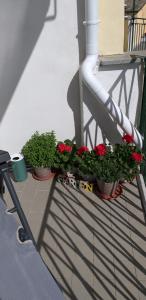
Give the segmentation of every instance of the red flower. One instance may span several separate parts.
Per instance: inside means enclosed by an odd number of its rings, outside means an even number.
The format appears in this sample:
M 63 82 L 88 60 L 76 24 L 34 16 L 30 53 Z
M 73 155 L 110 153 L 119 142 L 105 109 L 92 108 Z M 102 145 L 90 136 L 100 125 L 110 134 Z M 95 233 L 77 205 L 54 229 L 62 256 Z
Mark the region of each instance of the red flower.
M 95 146 L 94 151 L 95 151 L 97 155 L 102 156 L 104 156 L 106 154 L 107 150 L 105 145 L 104 144 L 100 144 L 97 146 Z
M 122 140 L 128 143 L 133 143 L 134 140 L 132 135 L 125 134 L 122 138 Z
M 134 151 L 131 155 L 132 159 L 136 161 L 134 162 L 141 163 L 143 159 L 143 155 L 139 153 L 135 152 Z
M 88 147 L 84 146 L 82 146 L 78 149 L 77 153 L 78 155 L 82 155 L 83 152 L 89 152 L 89 151 Z
M 65 150 L 65 144 L 61 143 L 57 146 L 57 150 L 61 153 L 63 153 Z
M 71 152 L 72 150 L 72 146 L 66 145 L 64 146 L 66 146 L 65 149 L 66 152 Z
M 61 153 L 64 153 L 66 151 L 67 152 L 71 152 L 72 151 L 72 147 L 63 143 L 61 143 L 57 146 L 57 150 Z

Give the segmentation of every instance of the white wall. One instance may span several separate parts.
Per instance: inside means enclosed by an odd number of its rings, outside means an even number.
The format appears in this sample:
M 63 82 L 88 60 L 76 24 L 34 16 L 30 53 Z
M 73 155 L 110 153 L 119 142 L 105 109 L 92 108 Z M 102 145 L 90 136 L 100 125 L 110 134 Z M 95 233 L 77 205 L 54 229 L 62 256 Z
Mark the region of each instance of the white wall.
M 7 150 L 11 153 L 21 150 L 23 145 L 33 132 L 37 130 L 41 132 L 55 130 L 58 139 L 72 138 L 76 135 L 78 143 L 80 139 L 80 121 L 79 98 L 78 73 L 79 61 L 82 61 L 84 56 L 84 27 L 82 24 L 84 17 L 84 0 L 13 0 L 1 0 L 0 5 L 0 113 L 0 148 Z M 138 79 L 139 65 L 129 64 L 122 67 L 108 68 L 101 68 L 99 76 L 105 88 L 113 94 L 113 98 L 119 101 L 124 111 L 129 115 L 131 120 L 135 123 L 135 117 L 138 100 L 141 100 L 142 79 Z M 120 137 L 117 133 L 116 126 L 111 119 L 86 88 L 84 94 L 84 121 L 85 141 L 88 145 L 93 146 L 103 140 L 107 136 L 109 140 L 114 142 Z
M 0 148 L 6 149 L 12 152 L 19 151 L 24 143 L 31 135 L 35 130 L 44 131 L 55 130 L 58 139 L 73 138 L 75 134 L 72 106 L 73 97 L 76 96 L 76 101 L 79 101 L 78 84 L 78 75 L 75 76 L 74 87 L 76 91 L 70 90 L 70 85 L 78 69 L 79 63 L 79 55 L 77 33 L 78 33 L 77 12 L 77 5 L 76 0 L 61 0 L 57 1 L 53 0 L 2 0 L 0 3 L 0 33 L 1 37 L 0 66 L 0 105 L 3 110 L 0 114 L 1 123 L 0 128 L 0 138 L 1 144 Z

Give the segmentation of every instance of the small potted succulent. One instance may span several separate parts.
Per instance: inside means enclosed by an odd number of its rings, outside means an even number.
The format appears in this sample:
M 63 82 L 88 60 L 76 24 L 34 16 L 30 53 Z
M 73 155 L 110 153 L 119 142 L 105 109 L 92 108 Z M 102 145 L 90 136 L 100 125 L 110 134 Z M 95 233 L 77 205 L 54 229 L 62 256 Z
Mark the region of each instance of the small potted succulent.
M 35 132 L 22 148 L 22 152 L 24 156 L 26 163 L 30 165 L 33 169 L 33 177 L 39 180 L 45 180 L 51 177 L 51 167 L 53 166 L 55 157 L 56 143 L 56 139 L 54 131 L 50 131 L 52 132 L 48 132 L 40 134 L 39 132 Z

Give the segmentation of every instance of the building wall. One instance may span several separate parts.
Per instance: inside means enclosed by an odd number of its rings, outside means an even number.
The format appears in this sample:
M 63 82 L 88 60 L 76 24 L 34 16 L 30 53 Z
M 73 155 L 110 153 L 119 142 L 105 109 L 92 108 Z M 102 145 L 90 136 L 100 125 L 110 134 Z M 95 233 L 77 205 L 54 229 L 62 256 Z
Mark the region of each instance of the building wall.
M 1 104 L 0 117 L 1 124 L 0 131 L 1 148 L 9 150 L 11 152 L 19 151 L 24 143 L 31 135 L 34 131 L 38 130 L 41 132 L 55 130 L 59 139 L 63 139 L 67 137 L 74 137 L 75 133 L 73 108 L 79 101 L 78 73 L 79 61 L 78 30 L 77 1 L 59 0 L 60 1 L 51 0 L 2 0 L 0 3 L 0 34 L 2 41 L 0 55 L 0 100 Z
M 138 13 L 137 13 L 136 17 L 139 18 L 146 18 L 146 3 Z
M 74 0 L 70 1 L 66 0 L 1 0 L 0 5 L 0 35 L 1 37 L 0 50 L 0 139 L 1 149 L 5 149 L 12 153 L 20 151 L 27 139 L 37 130 L 41 132 L 54 130 L 59 140 L 68 138 L 73 139 L 75 136 L 79 144 L 81 136 L 80 125 L 80 116 L 78 72 L 79 64 L 83 59 L 85 55 L 85 42 L 84 27 L 82 23 L 84 19 L 84 0 Z M 126 101 L 130 102 L 136 109 L 141 89 L 137 70 L 131 63 L 131 69 L 124 67 L 124 72 L 120 69 L 115 69 L 111 67 L 110 70 L 101 69 L 99 75 L 106 89 L 113 91 L 113 95 L 125 111 L 125 105 Z M 116 138 L 117 133 L 114 129 L 113 124 L 103 109 L 85 88 L 84 93 L 84 130 L 87 134 L 89 126 L 93 141 L 101 142 L 106 133 L 110 141 L 110 134 Z M 100 38 L 101 48 L 103 53 L 122 52 L 121 32 L 119 32 L 119 41 L 115 22 L 118 6 L 117 2 L 122 6 L 122 1 L 115 1 L 109 6 L 108 1 L 102 0 L 106 5 L 106 11 L 102 3 L 100 10 L 105 18 L 109 18 L 107 22 L 101 22 L 102 30 L 105 30 L 105 37 Z M 123 33 L 122 17 L 122 12 L 118 24 L 118 29 Z M 131 118 L 135 118 L 131 105 L 127 113 Z M 110 18 L 106 15 L 111 6 L 114 17 Z M 119 78 L 121 72 L 126 79 L 120 83 Z
M 104 0 L 100 0 L 100 7 L 99 5 L 100 11 L 100 32 L 99 45 L 100 54 L 104 55 L 113 54 L 118 54 L 123 53 L 124 35 L 124 0 L 109 0 L 111 1 Z

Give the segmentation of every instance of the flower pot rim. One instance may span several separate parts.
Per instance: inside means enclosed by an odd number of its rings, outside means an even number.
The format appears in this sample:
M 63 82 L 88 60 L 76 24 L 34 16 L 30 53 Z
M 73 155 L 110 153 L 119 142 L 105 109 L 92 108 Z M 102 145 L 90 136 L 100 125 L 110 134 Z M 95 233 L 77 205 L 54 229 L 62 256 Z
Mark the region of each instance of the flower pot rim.
M 48 180 L 54 177 L 55 175 L 55 173 L 50 172 L 52 173 L 50 173 L 46 176 L 40 176 L 42 177 L 37 176 L 33 171 L 32 176 L 33 178 L 39 181 L 43 181 Z

